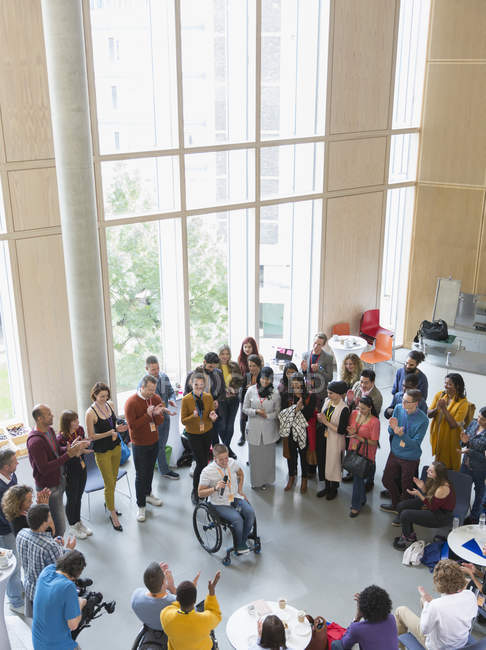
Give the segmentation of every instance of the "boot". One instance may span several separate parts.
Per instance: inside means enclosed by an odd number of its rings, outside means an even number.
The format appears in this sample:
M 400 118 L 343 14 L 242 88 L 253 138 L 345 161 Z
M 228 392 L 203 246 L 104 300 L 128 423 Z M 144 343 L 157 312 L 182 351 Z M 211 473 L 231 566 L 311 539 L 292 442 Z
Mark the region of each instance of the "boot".
M 284 491 L 289 491 L 293 488 L 295 481 L 295 476 L 289 476 L 287 484 L 285 488 L 284 487 Z
M 242 446 L 246 443 L 245 438 L 243 434 L 240 436 L 240 440 L 238 442 L 238 446 Z
M 300 490 L 301 494 L 305 494 L 307 491 L 307 478 L 302 478 Z

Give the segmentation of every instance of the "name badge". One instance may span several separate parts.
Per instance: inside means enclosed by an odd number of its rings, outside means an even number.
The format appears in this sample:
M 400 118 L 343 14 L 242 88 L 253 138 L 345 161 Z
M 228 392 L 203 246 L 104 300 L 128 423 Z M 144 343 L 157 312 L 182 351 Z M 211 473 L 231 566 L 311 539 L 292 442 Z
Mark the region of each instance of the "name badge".
M 153 433 L 154 432 L 156 431 L 156 427 L 154 422 L 150 422 L 150 429 Z
M 228 497 L 228 499 L 230 503 L 233 502 L 235 497 L 234 498 L 234 494 L 230 494 Z
M 399 444 L 402 448 L 406 446 L 406 444 L 402 439 Z
M 202 433 L 204 432 L 204 424 L 201 422 L 199 426 L 201 434 Z

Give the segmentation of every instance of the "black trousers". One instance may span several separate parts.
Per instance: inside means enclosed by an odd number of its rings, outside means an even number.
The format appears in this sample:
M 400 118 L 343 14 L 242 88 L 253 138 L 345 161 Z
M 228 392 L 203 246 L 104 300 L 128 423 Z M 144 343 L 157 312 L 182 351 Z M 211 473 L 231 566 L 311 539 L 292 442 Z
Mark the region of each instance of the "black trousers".
M 193 476 L 193 489 L 197 492 L 199 483 L 200 475 L 202 471 L 207 465 L 209 461 L 209 453 L 213 437 L 213 429 L 205 433 L 197 434 L 191 434 L 186 431 L 186 435 L 188 439 L 196 465 Z
M 246 426 L 248 420 L 248 416 L 244 413 L 242 409 L 241 408 L 240 415 L 240 430 L 241 436 L 244 440 L 245 436 Z M 240 406 L 243 406 L 242 402 Z
M 288 445 L 289 449 L 290 457 L 287 461 L 288 465 L 289 476 L 297 476 L 297 471 L 298 457 L 300 457 L 300 461 L 301 467 L 302 478 L 308 478 L 309 474 L 309 470 L 306 458 L 307 452 L 307 443 L 305 449 L 300 449 L 297 444 L 290 435 L 288 439 Z
M 158 441 L 152 445 L 138 445 L 132 444 L 133 458 L 136 472 L 135 483 L 137 507 L 146 507 L 146 497 L 152 492 L 152 482 L 155 464 L 158 454 Z
M 239 405 L 238 397 L 231 397 L 222 402 L 219 407 L 219 417 L 221 421 L 221 429 L 219 433 L 220 438 L 223 444 L 230 448 L 231 443 L 234 432 L 234 424 Z
M 408 537 L 414 532 L 413 525 L 414 523 L 424 527 L 435 528 L 439 528 L 445 526 L 450 525 L 453 517 L 452 512 L 435 511 L 425 510 L 422 509 L 423 503 L 419 497 L 402 501 L 398 504 L 397 508 L 400 518 L 400 522 L 402 526 L 402 534 Z
M 87 478 L 87 470 L 81 466 L 81 462 L 79 458 L 72 458 L 65 464 L 65 473 L 66 485 L 65 489 L 66 499 L 65 512 L 70 526 L 79 522 L 81 518 L 81 502 Z

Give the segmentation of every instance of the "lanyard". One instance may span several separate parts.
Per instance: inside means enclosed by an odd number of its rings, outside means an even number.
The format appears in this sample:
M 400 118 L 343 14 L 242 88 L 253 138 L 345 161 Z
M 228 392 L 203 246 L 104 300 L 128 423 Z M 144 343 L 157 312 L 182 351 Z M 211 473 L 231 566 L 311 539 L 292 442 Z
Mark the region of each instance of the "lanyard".
M 203 409 L 202 411 L 199 405 L 193 390 L 192 392 L 193 398 L 195 403 L 196 409 L 198 412 L 199 418 L 202 419 L 203 415 Z M 200 399 L 202 400 L 202 395 Z
M 232 492 L 231 488 L 232 484 L 231 477 L 231 471 L 227 471 L 229 472 L 227 474 L 221 470 L 219 466 L 216 463 L 216 467 L 219 473 L 220 473 L 223 480 L 225 475 L 228 477 L 228 481 L 225 486 L 225 490 L 227 486 L 229 489 L 229 494 L 233 493 Z
M 335 406 L 331 404 L 331 405 L 328 406 L 324 413 L 328 421 L 329 423 L 331 419 L 335 409 Z

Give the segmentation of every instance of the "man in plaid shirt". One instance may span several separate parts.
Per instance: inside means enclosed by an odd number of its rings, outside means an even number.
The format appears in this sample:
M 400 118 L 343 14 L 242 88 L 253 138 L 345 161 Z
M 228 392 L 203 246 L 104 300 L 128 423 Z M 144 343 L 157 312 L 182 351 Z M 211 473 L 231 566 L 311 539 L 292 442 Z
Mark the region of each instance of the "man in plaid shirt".
M 55 530 L 51 514 L 47 504 L 38 504 L 31 507 L 27 514 L 28 528 L 23 529 L 17 534 L 16 542 L 18 551 L 25 577 L 24 585 L 26 598 L 25 615 L 32 618 L 34 596 L 37 579 L 44 568 L 50 564 L 55 564 L 57 559 L 64 553 L 63 540 L 59 537 L 53 540 L 52 533 L 47 529 Z M 69 538 L 65 547 L 70 550 L 74 549 L 76 542 L 75 538 Z

